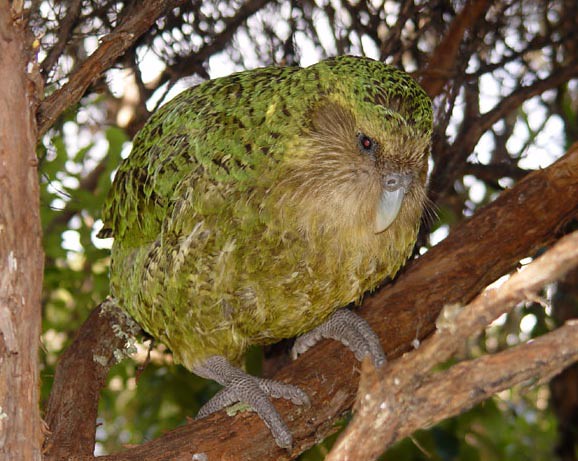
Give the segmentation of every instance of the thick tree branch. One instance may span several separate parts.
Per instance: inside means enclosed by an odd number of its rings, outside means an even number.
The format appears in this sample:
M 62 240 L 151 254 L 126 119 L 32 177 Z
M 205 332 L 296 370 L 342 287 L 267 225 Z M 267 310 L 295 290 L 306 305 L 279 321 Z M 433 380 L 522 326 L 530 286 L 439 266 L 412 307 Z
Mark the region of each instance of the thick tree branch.
M 0 6 L 0 98 L 2 105 L 0 112 L 0 460 L 41 460 L 42 437 L 39 404 L 38 348 L 41 324 L 41 310 L 40 301 L 42 286 L 43 260 L 39 211 L 39 187 L 37 179 L 36 128 L 33 111 L 36 103 L 33 78 L 37 77 L 37 69 L 31 65 L 31 74 L 26 72 L 29 60 L 24 23 L 15 18 L 21 17 L 22 4 L 1 1 Z
M 560 461 L 576 461 L 575 436 L 578 432 L 578 384 L 578 363 L 574 363 L 550 381 L 551 407 L 558 421 L 557 428 L 559 436 L 555 449 L 555 453 Z M 552 302 L 552 316 L 558 326 L 571 319 L 578 319 L 578 267 L 568 273 L 563 279 L 557 282 L 556 289 Z
M 435 334 L 424 342 L 423 346 L 378 371 L 364 364 L 365 372 L 361 380 L 356 415 L 329 455 L 327 461 L 353 459 L 361 461 L 374 459 L 393 443 L 420 428 L 432 425 L 469 408 L 494 394 L 530 378 L 550 377 L 578 359 L 578 321 L 568 325 L 535 341 L 498 354 L 459 364 L 442 373 L 430 373 L 432 369 L 452 356 L 470 336 L 477 334 L 498 316 L 511 310 L 515 304 L 531 298 L 547 284 L 558 280 L 578 264 L 578 231 L 563 238 L 544 255 L 514 275 L 499 288 L 485 291 L 464 308 L 449 305 L 441 314 Z
M 512 189 L 504 192 L 496 201 L 481 210 L 470 220 L 455 228 L 449 237 L 409 266 L 395 283 L 386 286 L 363 303 L 361 312 L 383 340 L 384 347 L 390 359 L 409 349 L 413 339 L 421 340 L 435 330 L 435 321 L 442 307 L 448 303 L 468 303 L 484 287 L 514 267 L 521 258 L 533 254 L 537 249 L 555 241 L 562 227 L 578 213 L 578 196 L 569 192 L 578 189 L 578 145 L 575 145 L 565 156 L 549 168 L 531 173 Z M 296 442 L 292 455 L 279 449 L 260 420 L 252 413 L 244 413 L 232 418 L 221 412 L 203 420 L 193 422 L 168 433 L 158 439 L 114 455 L 103 457 L 101 461 L 126 460 L 190 460 L 193 453 L 206 453 L 210 459 L 238 459 L 241 452 L 245 460 L 279 460 L 290 459 L 336 430 L 333 424 L 352 406 L 358 379 L 353 356 L 336 343 L 325 341 L 276 374 L 275 378 L 302 386 L 312 398 L 312 408 L 304 409 L 282 401 L 275 403 L 293 432 Z M 91 381 L 77 374 L 64 372 L 60 376 L 64 386 L 95 386 Z M 83 414 L 71 414 L 50 429 L 55 432 L 63 430 L 62 426 L 74 427 Z M 82 344 L 82 338 L 71 347 L 78 349 Z M 110 336 L 112 332 L 103 329 L 101 336 Z M 85 396 L 76 394 L 77 405 Z M 58 367 L 67 367 L 65 357 Z M 62 389 L 54 393 L 56 402 Z M 91 363 L 92 354 L 83 358 Z M 84 328 L 90 329 L 90 320 Z
M 127 335 L 120 332 L 132 330 L 132 322 L 111 303 L 106 300 L 94 310 L 77 334 L 73 347 L 69 347 L 62 356 L 55 374 L 53 386 L 46 412 L 45 419 L 50 431 L 46 437 L 43 449 L 46 461 L 68 459 L 92 459 L 95 442 L 95 429 L 100 391 L 105 386 L 110 367 L 116 363 L 116 355 L 126 347 Z
M 46 98 L 39 107 L 37 114 L 39 136 L 45 133 L 48 129 L 66 109 L 80 100 L 89 86 L 101 76 L 103 72 L 109 69 L 119 57 L 125 53 L 127 49 L 135 43 L 139 37 L 150 29 L 156 20 L 168 10 L 183 4 L 186 0 L 149 0 L 141 4 L 139 8 L 134 10 L 134 14 L 126 15 L 126 20 L 119 25 L 109 34 L 102 39 L 99 47 L 70 77 L 68 82 L 61 88 Z

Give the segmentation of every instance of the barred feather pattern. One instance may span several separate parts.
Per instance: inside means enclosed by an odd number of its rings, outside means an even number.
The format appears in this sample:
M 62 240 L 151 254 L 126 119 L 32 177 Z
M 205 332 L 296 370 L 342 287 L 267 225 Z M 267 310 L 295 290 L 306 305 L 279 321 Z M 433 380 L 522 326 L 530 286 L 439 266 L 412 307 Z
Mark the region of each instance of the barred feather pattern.
M 410 254 L 416 238 L 426 194 L 425 185 L 432 124 L 431 102 L 421 88 L 406 73 L 370 59 L 347 56 L 324 61 L 307 68 L 266 68 L 238 73 L 186 90 L 155 113 L 134 140 L 132 153 L 120 166 L 103 212 L 103 237 L 114 237 L 111 268 L 111 292 L 146 331 L 170 346 L 176 360 L 190 369 L 210 355 L 221 355 L 237 363 L 249 345 L 270 343 L 311 330 L 337 309 L 356 301 L 398 271 Z M 377 234 L 372 229 L 386 172 L 400 172 L 413 177 L 396 220 L 384 231 Z M 359 150 L 358 133 L 368 134 L 378 147 L 370 156 Z

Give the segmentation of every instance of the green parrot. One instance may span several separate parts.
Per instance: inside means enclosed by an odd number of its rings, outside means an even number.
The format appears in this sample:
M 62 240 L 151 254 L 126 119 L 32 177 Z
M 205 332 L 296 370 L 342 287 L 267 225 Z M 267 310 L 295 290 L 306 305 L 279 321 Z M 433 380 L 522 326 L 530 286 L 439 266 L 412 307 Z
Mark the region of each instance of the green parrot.
M 265 345 L 297 336 L 292 355 L 298 356 L 322 338 L 334 338 L 348 346 L 359 360 L 368 355 L 378 367 L 386 360 L 380 341 L 361 317 L 343 306 L 359 302 L 363 295 L 397 272 L 412 252 L 426 198 L 426 181 L 432 129 L 431 101 L 421 87 L 405 72 L 368 58 L 345 56 L 322 61 L 309 67 L 269 67 L 232 74 L 185 90 L 155 113 L 135 138 L 131 154 L 120 164 L 102 215 L 104 225 L 99 237 L 114 237 L 111 261 L 111 295 L 147 332 L 171 348 L 175 361 L 201 377 L 213 379 L 225 387 L 199 411 L 200 418 L 239 401 L 247 404 L 257 412 L 281 447 L 291 447 L 293 436 L 269 399 L 278 396 L 302 405 L 309 402 L 307 394 L 295 386 L 252 376 L 238 366 L 250 345 Z

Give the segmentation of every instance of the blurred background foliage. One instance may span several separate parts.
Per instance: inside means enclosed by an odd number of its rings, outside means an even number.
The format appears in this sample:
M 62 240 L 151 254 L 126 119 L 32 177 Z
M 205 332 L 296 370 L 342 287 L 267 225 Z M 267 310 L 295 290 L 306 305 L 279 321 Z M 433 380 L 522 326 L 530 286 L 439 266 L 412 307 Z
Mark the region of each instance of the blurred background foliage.
M 108 293 L 108 264 L 110 241 L 97 239 L 100 210 L 118 162 L 130 152 L 130 140 L 154 110 L 185 87 L 239 70 L 269 65 L 308 65 L 326 57 L 345 54 L 366 55 L 408 70 L 419 80 L 434 50 L 441 44 L 459 14 L 477 3 L 458 0 L 290 0 L 286 1 L 242 0 L 192 1 L 171 9 L 87 92 L 79 104 L 65 113 L 43 137 L 39 146 L 42 216 L 46 257 L 43 303 L 42 399 L 48 399 L 56 362 L 90 312 Z M 575 0 L 532 1 L 520 0 L 481 1 L 485 13 L 464 35 L 450 74 L 440 94 L 435 97 L 436 124 L 431 167 L 431 197 L 436 204 L 438 219 L 424 230 L 419 253 L 443 239 L 454 226 L 532 170 L 550 165 L 578 138 L 578 40 L 576 32 L 578 5 Z M 577 460 L 577 404 L 567 389 L 578 389 L 577 373 L 570 371 L 560 384 L 536 383 L 507 391 L 465 413 L 406 439 L 384 454 L 382 460 Z M 191 418 L 217 387 L 172 364 L 170 352 L 142 337 L 134 360 L 126 360 L 113 368 L 101 399 L 96 454 L 106 453 L 153 438 Z M 37 43 L 38 58 L 48 94 L 62 86 L 105 36 L 140 6 L 138 0 L 26 0 L 28 21 Z M 578 305 L 576 274 L 569 275 L 571 281 L 545 290 L 542 303 L 518 306 L 510 315 L 499 320 L 464 347 L 458 360 L 500 350 L 553 329 L 560 322 L 577 315 Z M 300 457 L 306 461 L 322 460 L 336 437 L 332 437 Z M 262 353 L 251 353 L 248 367 L 260 369 Z

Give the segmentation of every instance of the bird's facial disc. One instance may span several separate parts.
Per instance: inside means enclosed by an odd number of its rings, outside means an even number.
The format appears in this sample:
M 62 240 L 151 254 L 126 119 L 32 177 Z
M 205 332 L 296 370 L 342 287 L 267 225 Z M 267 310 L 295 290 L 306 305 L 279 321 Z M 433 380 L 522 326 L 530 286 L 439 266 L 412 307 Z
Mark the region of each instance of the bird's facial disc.
M 374 232 L 377 234 L 383 232 L 391 225 L 398 215 L 405 195 L 412 178 L 408 175 L 395 173 L 391 173 L 384 176 L 383 188 L 380 199 L 377 205 L 374 227 Z

